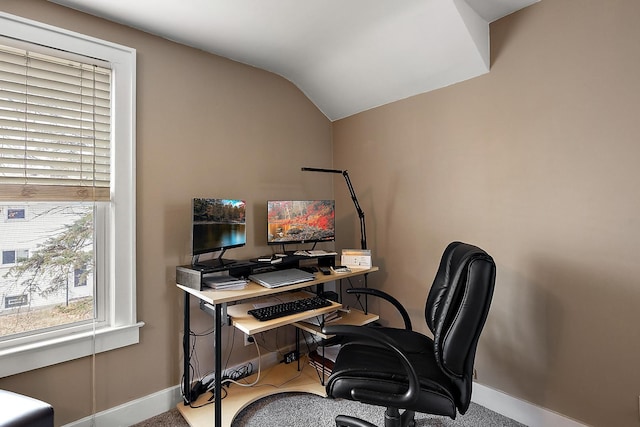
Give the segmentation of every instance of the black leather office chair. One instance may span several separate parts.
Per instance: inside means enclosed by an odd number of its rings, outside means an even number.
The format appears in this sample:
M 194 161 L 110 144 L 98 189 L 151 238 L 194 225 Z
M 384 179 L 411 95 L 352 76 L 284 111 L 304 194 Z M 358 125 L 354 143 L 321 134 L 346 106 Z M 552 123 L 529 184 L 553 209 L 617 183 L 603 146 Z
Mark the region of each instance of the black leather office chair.
M 397 307 L 405 322 L 405 329 L 382 327 L 363 327 L 343 325 L 328 325 L 323 328 L 324 333 L 347 337 L 336 359 L 333 371 L 325 387 L 329 397 L 349 399 L 386 407 L 384 427 L 415 426 L 415 412 L 449 416 L 454 419 L 458 413 L 465 414 L 471 401 L 473 366 L 477 344 L 488 313 L 495 282 L 495 265 L 492 257 L 478 247 L 460 242 L 452 242 L 445 250 L 426 302 L 425 314 L 426 322 L 433 335 L 433 339 L 411 330 L 411 322 L 406 311 L 399 302 L 384 292 L 365 288 L 351 289 L 346 292 L 368 294 L 383 298 Z M 340 414 L 335 420 L 338 427 L 376 427 L 366 421 Z

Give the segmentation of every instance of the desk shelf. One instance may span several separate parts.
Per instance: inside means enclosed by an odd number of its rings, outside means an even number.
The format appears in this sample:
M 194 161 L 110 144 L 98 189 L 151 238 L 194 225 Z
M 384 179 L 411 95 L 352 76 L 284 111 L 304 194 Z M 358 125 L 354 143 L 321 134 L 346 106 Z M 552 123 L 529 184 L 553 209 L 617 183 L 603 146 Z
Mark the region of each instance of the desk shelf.
M 263 296 L 276 294 L 289 291 L 318 285 L 330 282 L 364 275 L 378 271 L 380 269 L 376 266 L 366 269 L 353 269 L 348 273 L 334 273 L 327 275 L 320 273 L 315 273 L 315 280 L 292 285 L 289 285 L 278 288 L 267 288 L 258 284 L 250 281 L 244 289 L 236 290 L 215 290 L 206 288 L 202 290 L 198 290 L 184 285 L 177 284 L 177 287 L 201 300 L 213 305 L 240 301 Z
M 341 313 L 341 318 L 329 323 L 331 325 L 346 325 L 363 326 L 379 320 L 379 316 L 375 314 L 369 313 L 366 314 L 362 311 L 355 309 L 350 309 L 350 313 Z M 320 337 L 323 339 L 328 339 L 334 336 L 332 335 L 327 335 L 321 332 L 321 327 L 304 322 L 298 321 L 293 323 L 294 326 L 304 331 Z

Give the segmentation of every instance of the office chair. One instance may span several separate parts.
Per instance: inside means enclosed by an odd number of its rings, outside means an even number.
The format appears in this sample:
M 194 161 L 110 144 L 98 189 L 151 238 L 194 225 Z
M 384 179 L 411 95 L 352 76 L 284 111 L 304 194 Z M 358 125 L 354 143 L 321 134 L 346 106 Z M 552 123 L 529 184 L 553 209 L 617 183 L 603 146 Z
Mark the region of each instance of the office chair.
M 426 322 L 433 335 L 433 339 L 412 330 L 408 313 L 397 300 L 382 291 L 366 288 L 348 289 L 349 293 L 362 293 L 382 298 L 394 305 L 404 319 L 405 329 L 396 328 L 341 325 L 328 325 L 323 328 L 323 333 L 345 337 L 345 342 L 338 353 L 332 374 L 327 381 L 326 390 L 329 397 L 348 399 L 386 408 L 384 427 L 406 427 L 415 425 L 415 412 L 449 416 L 454 420 L 458 412 L 464 415 L 471 401 L 473 367 L 477 344 L 488 313 L 495 282 L 495 265 L 492 257 L 478 247 L 460 242 L 452 242 L 445 250 L 426 302 L 425 313 Z M 369 422 L 340 414 L 336 419 L 336 427 L 376 427 Z

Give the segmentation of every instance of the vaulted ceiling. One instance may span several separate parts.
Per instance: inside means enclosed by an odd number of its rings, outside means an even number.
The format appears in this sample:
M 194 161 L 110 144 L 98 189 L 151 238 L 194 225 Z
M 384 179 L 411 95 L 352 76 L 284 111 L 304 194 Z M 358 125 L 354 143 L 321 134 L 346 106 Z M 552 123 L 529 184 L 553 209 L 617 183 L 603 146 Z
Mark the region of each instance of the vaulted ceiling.
M 57 3 L 139 29 L 165 38 L 278 74 L 295 84 L 332 121 L 385 104 L 460 82 L 490 72 L 489 23 L 540 0 L 220 0 L 50 0 Z

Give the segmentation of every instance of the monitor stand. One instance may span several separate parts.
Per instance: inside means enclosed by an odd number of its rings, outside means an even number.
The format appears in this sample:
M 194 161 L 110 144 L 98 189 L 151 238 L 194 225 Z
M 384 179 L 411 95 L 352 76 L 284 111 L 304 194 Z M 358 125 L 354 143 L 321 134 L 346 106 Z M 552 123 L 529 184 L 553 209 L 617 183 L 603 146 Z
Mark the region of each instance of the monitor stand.
M 236 260 L 227 259 L 223 258 L 224 251 L 226 250 L 222 250 L 217 258 L 214 258 L 202 261 L 199 260 L 199 255 L 192 256 L 192 266 L 196 267 L 215 268 L 224 268 L 232 265 L 236 263 Z

